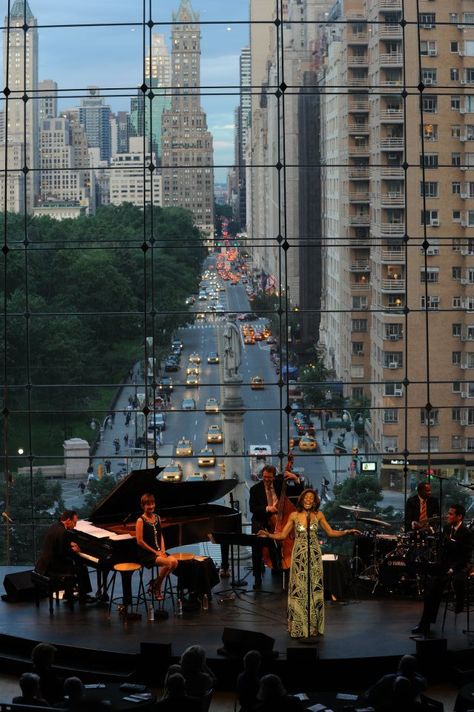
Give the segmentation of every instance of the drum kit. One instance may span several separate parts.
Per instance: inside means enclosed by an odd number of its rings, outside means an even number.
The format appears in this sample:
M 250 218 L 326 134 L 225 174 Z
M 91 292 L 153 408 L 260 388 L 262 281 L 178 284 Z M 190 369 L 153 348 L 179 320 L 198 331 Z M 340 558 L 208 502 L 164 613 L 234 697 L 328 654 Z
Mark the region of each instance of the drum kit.
M 439 524 L 439 517 L 429 518 L 426 528 L 417 529 L 407 534 L 393 534 L 386 531 L 392 527 L 391 523 L 375 517 L 370 509 L 360 506 L 340 505 L 340 508 L 354 516 L 356 520 L 356 525 L 364 524 L 367 528 L 361 535 L 355 538 L 353 556 L 351 565 L 355 580 L 371 582 L 373 594 L 379 589 L 389 593 L 422 595 L 427 575 L 437 562 L 437 538 L 433 531 Z

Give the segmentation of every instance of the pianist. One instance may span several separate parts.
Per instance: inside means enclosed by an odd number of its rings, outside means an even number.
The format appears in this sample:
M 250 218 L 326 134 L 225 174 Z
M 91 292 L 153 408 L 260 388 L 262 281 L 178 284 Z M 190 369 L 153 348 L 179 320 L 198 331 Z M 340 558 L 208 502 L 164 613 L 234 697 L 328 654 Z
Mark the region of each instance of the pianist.
M 155 499 L 153 494 L 147 493 L 142 496 L 140 501 L 143 513 L 136 521 L 136 539 L 138 546 L 139 562 L 148 567 L 157 566 L 159 571 L 156 584 L 155 598 L 159 600 L 162 598 L 161 593 L 161 586 L 163 581 L 178 565 L 178 560 L 172 556 L 166 555 L 164 539 L 162 532 L 160 518 L 155 512 Z
M 36 565 L 36 572 L 48 576 L 70 576 L 70 581 L 66 581 L 65 599 L 71 602 L 74 597 L 74 583 L 77 582 L 79 603 L 95 602 L 95 599 L 88 595 L 92 589 L 86 565 L 81 561 L 77 555 L 80 551 L 78 544 L 71 539 L 71 532 L 76 526 L 78 519 L 77 513 L 72 510 L 64 510 L 58 522 L 53 523 L 46 532 L 42 553 Z

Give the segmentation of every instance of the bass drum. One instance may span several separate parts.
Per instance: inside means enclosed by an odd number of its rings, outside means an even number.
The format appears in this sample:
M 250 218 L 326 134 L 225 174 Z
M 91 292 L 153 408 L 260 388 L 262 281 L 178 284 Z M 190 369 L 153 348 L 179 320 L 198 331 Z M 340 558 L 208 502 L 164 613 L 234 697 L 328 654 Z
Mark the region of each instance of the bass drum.
M 405 547 L 398 547 L 385 556 L 379 567 L 379 583 L 387 592 L 394 593 L 405 593 L 412 586 L 413 582 L 407 563 L 407 553 Z

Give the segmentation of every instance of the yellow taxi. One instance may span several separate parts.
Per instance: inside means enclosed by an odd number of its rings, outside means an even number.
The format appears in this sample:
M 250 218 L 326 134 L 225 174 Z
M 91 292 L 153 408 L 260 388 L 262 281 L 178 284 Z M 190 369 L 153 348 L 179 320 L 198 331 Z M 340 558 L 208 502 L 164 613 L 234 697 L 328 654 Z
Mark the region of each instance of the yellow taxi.
M 313 451 L 317 450 L 317 442 L 315 438 L 308 435 L 304 435 L 300 438 L 299 445 L 299 449 L 302 451 Z

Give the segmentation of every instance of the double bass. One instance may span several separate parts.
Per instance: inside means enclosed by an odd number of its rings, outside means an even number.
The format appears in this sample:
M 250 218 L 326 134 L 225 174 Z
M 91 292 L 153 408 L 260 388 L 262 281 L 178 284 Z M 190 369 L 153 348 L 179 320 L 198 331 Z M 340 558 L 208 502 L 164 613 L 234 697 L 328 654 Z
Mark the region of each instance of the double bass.
M 296 508 L 289 499 L 287 495 L 287 478 L 284 477 L 278 503 L 278 511 L 270 519 L 268 528 L 270 532 L 275 533 L 281 532 L 287 524 L 290 514 L 296 510 Z M 280 551 L 280 568 L 283 570 L 289 570 L 291 563 L 291 558 L 294 542 L 294 536 L 292 532 L 288 537 L 277 544 Z M 294 457 L 292 453 L 289 453 L 284 473 L 292 473 L 292 469 L 294 462 Z M 264 549 L 263 556 L 266 565 L 272 568 L 272 563 L 268 551 Z

